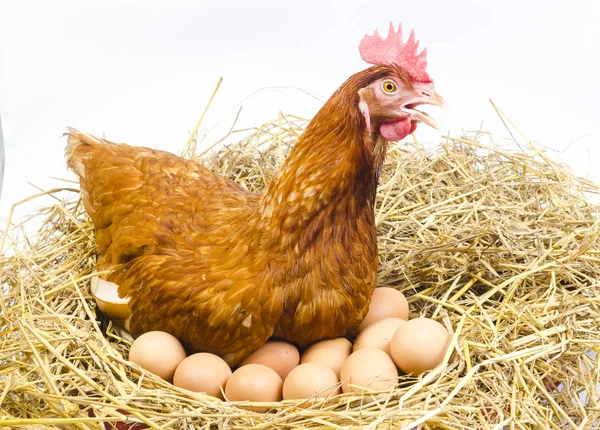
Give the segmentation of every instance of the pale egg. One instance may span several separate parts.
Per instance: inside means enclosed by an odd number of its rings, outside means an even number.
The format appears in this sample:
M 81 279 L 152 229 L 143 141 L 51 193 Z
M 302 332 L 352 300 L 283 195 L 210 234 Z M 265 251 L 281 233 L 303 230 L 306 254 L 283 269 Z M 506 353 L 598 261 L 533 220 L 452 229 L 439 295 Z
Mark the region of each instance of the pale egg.
M 398 381 L 398 372 L 396 366 L 390 357 L 380 349 L 372 348 L 364 348 L 352 353 L 343 364 L 341 371 L 340 379 L 343 384 L 341 389 L 345 392 L 361 392 L 362 390 L 383 391 L 387 390 L 395 386 Z
M 246 358 L 241 364 L 241 366 L 249 364 L 262 364 L 274 370 L 278 373 L 283 381 L 290 371 L 300 363 L 300 355 L 298 349 L 292 344 L 285 341 L 272 341 L 268 341 L 259 349 Z
M 345 338 L 341 337 L 339 338 L 329 339 L 320 341 L 313 344 L 306 349 L 302 355 L 301 359 L 301 363 L 311 363 L 320 364 L 330 368 L 339 376 L 343 364 L 352 351 L 352 344 Z
M 311 363 L 304 363 L 294 368 L 288 375 L 283 384 L 283 399 L 293 399 L 324 398 L 336 395 L 340 393 L 339 379 L 336 373 L 330 368 L 319 364 Z
M 283 382 L 279 375 L 273 369 L 261 364 L 249 364 L 240 367 L 232 374 L 227 382 L 225 392 L 227 400 L 232 401 L 274 402 L 280 401 L 282 398 L 282 390 Z M 264 412 L 269 408 L 255 407 L 257 408 L 241 406 L 257 412 Z
M 385 287 L 379 287 L 374 290 L 368 312 L 364 319 L 358 327 L 359 331 L 376 322 L 388 318 L 400 318 L 406 320 L 408 319 L 409 308 L 408 303 L 404 295 L 399 291 L 393 288 Z
M 451 336 L 444 326 L 434 320 L 426 318 L 416 318 L 408 321 L 399 327 L 392 339 L 390 347 L 391 355 L 394 361 L 402 371 L 408 374 L 419 374 L 427 370 L 431 370 L 440 364 L 443 360 L 450 344 L 451 340 Z
M 186 358 L 186 353 L 182 345 L 175 337 L 168 333 L 159 331 L 151 331 L 143 334 L 133 341 L 129 353 L 129 360 L 135 363 L 165 380 L 171 382 L 176 369 L 181 362 Z
M 175 386 L 196 392 L 202 392 L 214 397 L 223 398 L 222 391 L 225 387 L 228 380 L 232 373 L 231 369 L 225 361 L 216 355 L 209 353 L 196 353 L 184 359 L 179 365 L 174 373 L 173 382 Z
M 380 349 L 389 355 L 390 353 L 390 345 L 395 332 L 406 320 L 398 318 L 386 318 L 366 327 L 358 336 L 355 341 L 353 347 L 353 351 L 365 348 L 375 348 Z

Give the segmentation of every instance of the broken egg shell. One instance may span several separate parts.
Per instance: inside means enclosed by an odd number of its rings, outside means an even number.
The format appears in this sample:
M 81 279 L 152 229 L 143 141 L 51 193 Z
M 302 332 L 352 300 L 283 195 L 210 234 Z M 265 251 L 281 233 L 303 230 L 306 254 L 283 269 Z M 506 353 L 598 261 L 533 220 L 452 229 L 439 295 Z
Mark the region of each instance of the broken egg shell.
M 91 292 L 97 304 L 98 308 L 107 318 L 123 324 L 126 319 L 131 316 L 131 310 L 128 305 L 130 298 L 121 298 L 118 294 L 118 285 L 112 282 L 104 280 L 96 276 L 91 279 Z

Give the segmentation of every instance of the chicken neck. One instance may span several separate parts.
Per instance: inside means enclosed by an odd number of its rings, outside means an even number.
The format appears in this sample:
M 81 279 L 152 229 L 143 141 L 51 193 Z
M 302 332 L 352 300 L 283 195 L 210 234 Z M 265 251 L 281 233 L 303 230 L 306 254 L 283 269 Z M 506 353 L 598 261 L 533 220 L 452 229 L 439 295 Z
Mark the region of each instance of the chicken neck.
M 377 244 L 374 217 L 374 205 L 379 172 L 385 156 L 387 141 L 367 132 L 362 114 L 358 108 L 358 85 L 347 81 L 318 112 L 294 147 L 280 170 L 272 180 L 261 200 L 260 215 L 263 232 L 262 246 L 275 251 L 259 278 L 268 280 L 273 287 L 282 289 L 284 312 L 273 334 L 303 346 L 320 339 L 341 336 L 360 323 L 365 314 L 376 281 L 377 263 Z
M 370 134 L 366 133 L 355 92 L 354 97 L 341 87 L 315 116 L 268 187 L 261 201 L 261 215 L 269 243 L 283 250 L 290 247 L 298 252 L 316 242 L 324 235 L 330 235 L 324 229 L 356 228 L 357 217 L 368 223 L 374 235 L 373 209 L 378 178 L 388 143 L 378 135 L 374 140 Z M 340 240 L 347 238 L 348 231 L 338 235 Z

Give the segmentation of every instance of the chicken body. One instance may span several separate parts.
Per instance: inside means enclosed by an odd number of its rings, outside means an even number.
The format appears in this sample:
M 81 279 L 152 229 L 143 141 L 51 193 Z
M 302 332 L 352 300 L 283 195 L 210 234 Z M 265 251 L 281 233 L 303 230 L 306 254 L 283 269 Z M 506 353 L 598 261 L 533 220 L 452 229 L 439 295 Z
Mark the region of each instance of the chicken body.
M 263 195 L 255 194 L 197 164 L 165 152 L 107 142 L 76 131 L 68 132 L 67 163 L 79 175 L 86 210 L 95 224 L 99 271 L 112 270 L 105 278 L 119 285 L 119 296 L 130 297 L 131 316 L 130 329 L 134 336 L 153 330 L 167 331 L 177 337 L 189 351 L 207 351 L 221 356 L 231 365 L 236 365 L 273 335 L 303 346 L 321 339 L 347 335 L 365 316 L 376 281 L 377 249 L 374 206 L 377 181 L 388 143 L 378 129 L 397 116 L 390 108 L 400 103 L 379 95 L 382 79 L 393 79 L 404 86 L 416 103 L 424 97 L 402 70 L 393 66 L 374 66 L 349 78 L 316 115 Z M 368 108 L 358 106 L 367 102 Z
M 181 340 L 188 349 L 212 352 L 226 357 L 231 354 L 230 362 L 236 362 L 241 341 L 249 350 L 259 348 L 270 335 L 282 309 L 281 294 L 270 289 L 258 288 L 256 282 L 257 267 L 266 265 L 254 244 L 259 238 L 254 235 L 258 209 L 259 196 L 246 191 L 236 184 L 216 175 L 196 163 L 165 152 L 105 142 L 73 131 L 69 136 L 68 153 L 70 166 L 79 174 L 85 207 L 95 226 L 99 271 L 114 270 L 105 278 L 119 285 L 119 295 L 129 297 L 132 314 L 130 329 L 134 336 L 153 330 L 167 331 Z

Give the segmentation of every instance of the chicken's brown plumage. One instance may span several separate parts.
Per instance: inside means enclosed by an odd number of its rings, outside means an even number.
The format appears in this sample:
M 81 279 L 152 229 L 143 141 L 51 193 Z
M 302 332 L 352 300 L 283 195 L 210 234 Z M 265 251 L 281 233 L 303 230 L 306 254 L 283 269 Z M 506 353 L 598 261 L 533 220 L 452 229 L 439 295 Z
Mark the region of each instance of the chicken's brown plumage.
M 79 175 L 86 210 L 95 225 L 99 271 L 112 270 L 105 278 L 119 285 L 119 295 L 130 298 L 131 315 L 130 330 L 134 336 L 153 330 L 167 331 L 181 340 L 188 350 L 214 352 L 233 366 L 262 345 L 272 335 L 303 346 L 324 338 L 344 336 L 364 319 L 376 281 L 377 255 L 374 204 L 378 176 L 388 144 L 378 129 L 396 117 L 386 107 L 389 100 L 379 95 L 381 79 L 390 79 L 421 97 L 408 73 L 392 64 L 373 66 L 349 78 L 315 116 L 262 196 L 255 194 L 195 163 L 162 151 L 111 143 L 73 130 L 68 133 L 67 163 Z

